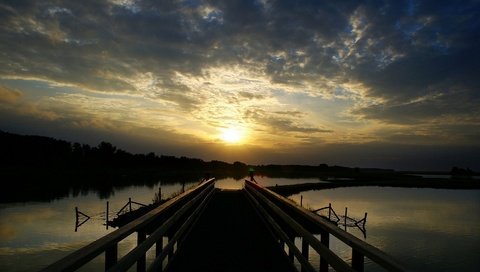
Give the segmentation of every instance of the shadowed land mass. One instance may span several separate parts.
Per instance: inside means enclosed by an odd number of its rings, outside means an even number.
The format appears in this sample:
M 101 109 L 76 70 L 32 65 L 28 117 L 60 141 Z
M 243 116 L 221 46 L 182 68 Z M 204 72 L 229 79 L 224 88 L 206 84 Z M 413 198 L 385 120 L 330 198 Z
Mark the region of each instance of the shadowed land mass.
M 300 190 L 354 186 L 386 186 L 409 187 L 452 188 L 479 188 L 479 181 L 471 178 L 479 174 L 469 169 L 454 167 L 449 171 L 438 173 L 451 175 L 450 179 L 421 178 L 418 172 L 399 172 L 392 169 L 362 168 L 355 168 L 322 164 L 316 166 L 308 165 L 248 165 L 242 162 L 229 163 L 215 160 L 207 162 L 200 159 L 159 155 L 152 152 L 147 154 L 132 154 L 107 142 L 101 142 L 97 147 L 39 136 L 24 136 L 0 131 L 0 178 L 10 185 L 0 192 L 2 202 L 28 201 L 32 200 L 45 201 L 66 196 L 70 194 L 78 195 L 94 189 L 101 198 L 108 198 L 116 187 L 139 185 L 152 186 L 156 184 L 189 183 L 198 182 L 206 176 L 214 176 L 218 179 L 229 177 L 240 180 L 248 174 L 248 169 L 254 167 L 256 175 L 271 177 L 300 178 L 314 178 L 330 182 L 313 185 L 298 185 L 273 189 L 292 192 Z

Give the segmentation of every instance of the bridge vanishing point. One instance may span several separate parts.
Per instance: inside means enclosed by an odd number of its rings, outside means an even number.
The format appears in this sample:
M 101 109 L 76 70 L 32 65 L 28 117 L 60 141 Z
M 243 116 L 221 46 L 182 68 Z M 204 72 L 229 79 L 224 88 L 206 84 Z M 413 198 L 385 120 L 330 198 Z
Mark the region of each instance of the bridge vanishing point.
M 214 187 L 216 179 L 212 178 L 170 200 L 139 218 L 93 242 L 45 268 L 41 271 L 73 271 L 80 268 L 98 256 L 104 254 L 104 271 L 127 271 L 136 265 L 136 271 L 298 271 L 322 271 L 364 271 L 366 257 L 388 271 L 406 271 L 399 263 L 387 254 L 337 227 L 328 221 L 273 192 L 249 181 L 245 181 L 245 187 L 241 190 L 221 190 Z M 351 248 L 351 261 L 347 262 L 335 254 L 329 247 L 331 235 L 335 237 Z M 137 246 L 120 258 L 117 244 L 135 232 L 137 236 Z M 310 249 L 319 255 L 320 262 L 313 263 L 309 256 Z M 147 262 L 146 253 L 151 249 L 155 251 L 155 258 Z M 301 246 L 297 248 L 294 238 L 301 239 Z M 295 259 L 299 265 L 294 266 Z

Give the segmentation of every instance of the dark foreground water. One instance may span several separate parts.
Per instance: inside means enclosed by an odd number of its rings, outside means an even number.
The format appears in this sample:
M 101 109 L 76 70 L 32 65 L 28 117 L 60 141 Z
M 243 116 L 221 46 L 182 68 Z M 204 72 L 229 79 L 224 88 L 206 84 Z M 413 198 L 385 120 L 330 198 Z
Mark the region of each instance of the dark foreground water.
M 350 216 L 361 218 L 367 211 L 366 237 L 358 228 L 348 228 L 347 231 L 383 250 L 396 258 L 410 270 L 421 271 L 478 271 L 480 246 L 480 190 L 455 190 L 373 187 L 362 187 L 358 188 L 342 188 L 319 191 L 304 192 L 291 198 L 299 203 L 302 194 L 304 206 L 312 208 L 324 207 L 331 203 L 337 213 L 343 213 L 346 206 Z M 94 191 L 81 196 L 65 198 L 48 203 L 0 204 L 0 271 L 36 271 L 115 229 L 104 227 L 105 213 L 105 202 L 109 200 L 112 215 L 122 207 L 130 197 L 135 201 L 146 204 L 151 203 L 159 187 L 136 187 L 132 186 L 118 190 L 107 199 L 100 199 Z M 319 181 L 304 179 L 280 179 L 258 178 L 259 182 L 265 186 Z M 351 253 L 348 248 L 338 241 L 332 239 L 331 248 L 348 261 Z M 93 217 L 75 230 L 75 214 L 74 210 L 76 206 L 83 212 Z M 134 236 L 119 244 L 119 256 L 135 246 L 136 240 Z M 241 188 L 243 183 L 233 180 L 218 181 L 218 186 L 225 188 Z M 103 257 L 101 255 L 82 271 L 100 270 L 103 266 Z M 175 185 L 161 186 L 164 197 L 181 190 L 181 184 Z M 368 262 L 366 267 L 367 271 L 377 271 L 376 266 Z M 311 258 L 315 260 L 319 258 L 312 253 Z

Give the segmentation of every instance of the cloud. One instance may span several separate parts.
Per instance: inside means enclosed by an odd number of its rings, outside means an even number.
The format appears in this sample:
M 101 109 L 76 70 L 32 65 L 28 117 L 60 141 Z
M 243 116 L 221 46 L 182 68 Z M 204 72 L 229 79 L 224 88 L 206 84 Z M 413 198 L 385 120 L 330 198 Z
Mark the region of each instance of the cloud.
M 72 124 L 102 126 L 109 129 L 120 127 L 154 129 L 163 126 L 167 132 L 189 135 L 194 139 L 205 139 L 223 127 L 236 126 L 254 131 L 251 136 L 262 140 L 275 139 L 275 143 L 336 142 L 345 140 L 363 142 L 367 139 L 387 141 L 411 139 L 423 144 L 426 138 L 417 137 L 422 124 L 436 131 L 448 131 L 456 141 L 476 136 L 455 125 L 460 124 L 474 128 L 479 125 L 480 80 L 476 73 L 480 70 L 479 31 L 480 6 L 477 1 L 446 2 L 424 1 L 385 1 L 377 2 L 343 1 L 231 1 L 153 1 L 147 0 L 53 1 L 8 1 L 0 5 L 0 72 L 0 79 L 29 80 L 48 82 L 58 93 L 34 102 L 30 90 L 18 88 L 23 95 L 1 89 L 2 110 L 23 115 L 37 115 L 52 120 L 72 120 Z M 447 136 L 438 136 L 437 142 L 444 142 Z M 385 133 L 393 126 L 397 126 L 395 132 Z M 110 103 L 110 99 L 119 103 L 117 108 Z M 283 139 L 278 132 L 285 132 Z
M 0 112 L 11 113 L 23 116 L 27 116 L 39 119 L 49 120 L 52 121 L 57 119 L 61 117 L 56 113 L 47 109 L 41 109 L 37 102 L 26 101 L 24 93 L 16 89 L 6 86 L 0 85 Z
M 0 85 L 0 103 L 4 104 L 13 104 L 17 102 L 18 100 L 22 98 L 23 94 L 21 91 L 7 87 L 7 86 Z
M 441 92 L 428 94 L 424 96 L 416 97 L 409 101 L 399 102 L 388 101 L 382 104 L 371 105 L 353 110 L 353 114 L 361 115 L 365 118 L 379 120 L 386 123 L 409 124 L 421 124 L 434 122 L 438 124 L 454 124 L 459 122 L 473 124 L 480 124 L 480 108 L 477 106 L 480 105 L 480 97 L 474 97 L 471 93 L 459 92 L 445 93 Z
M 303 122 L 301 117 L 305 114 L 298 111 L 288 112 L 273 112 L 273 113 L 258 109 L 254 110 L 253 109 L 245 111 L 245 117 L 253 122 L 264 126 L 274 134 L 279 133 L 283 133 L 287 134 L 292 133 L 327 133 L 334 132 L 331 130 L 325 129 L 313 126 L 308 126 Z

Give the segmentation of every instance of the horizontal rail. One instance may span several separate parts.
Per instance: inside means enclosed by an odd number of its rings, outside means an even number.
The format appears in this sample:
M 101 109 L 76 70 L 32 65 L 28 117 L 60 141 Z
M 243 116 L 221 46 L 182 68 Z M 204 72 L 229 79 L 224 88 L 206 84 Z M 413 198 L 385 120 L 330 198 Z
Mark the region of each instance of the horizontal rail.
M 213 178 L 200 184 L 196 187 L 190 189 L 184 193 L 173 198 L 142 216 L 111 233 L 104 236 L 82 248 L 74 252 L 62 259 L 54 263 L 42 270 L 43 271 L 74 271 L 97 256 L 104 252 L 108 252 L 108 250 L 116 248 L 118 243 L 119 242 L 133 233 L 142 230 L 161 216 L 172 209 L 179 203 L 184 200 L 187 200 L 203 190 L 210 185 L 214 183 L 215 179 Z
M 360 254 L 368 258 L 377 264 L 389 271 L 406 271 L 406 269 L 390 256 L 377 248 L 363 241 L 351 234 L 342 230 L 334 225 L 322 219 L 315 214 L 306 209 L 293 204 L 286 200 L 285 198 L 270 190 L 259 186 L 253 183 L 246 181 L 246 187 L 250 186 L 255 190 L 262 193 L 263 196 L 267 196 L 275 201 L 289 208 L 294 214 L 301 216 L 319 228 L 319 230 L 327 232 L 340 240 L 353 249 L 352 250 L 356 257 Z

